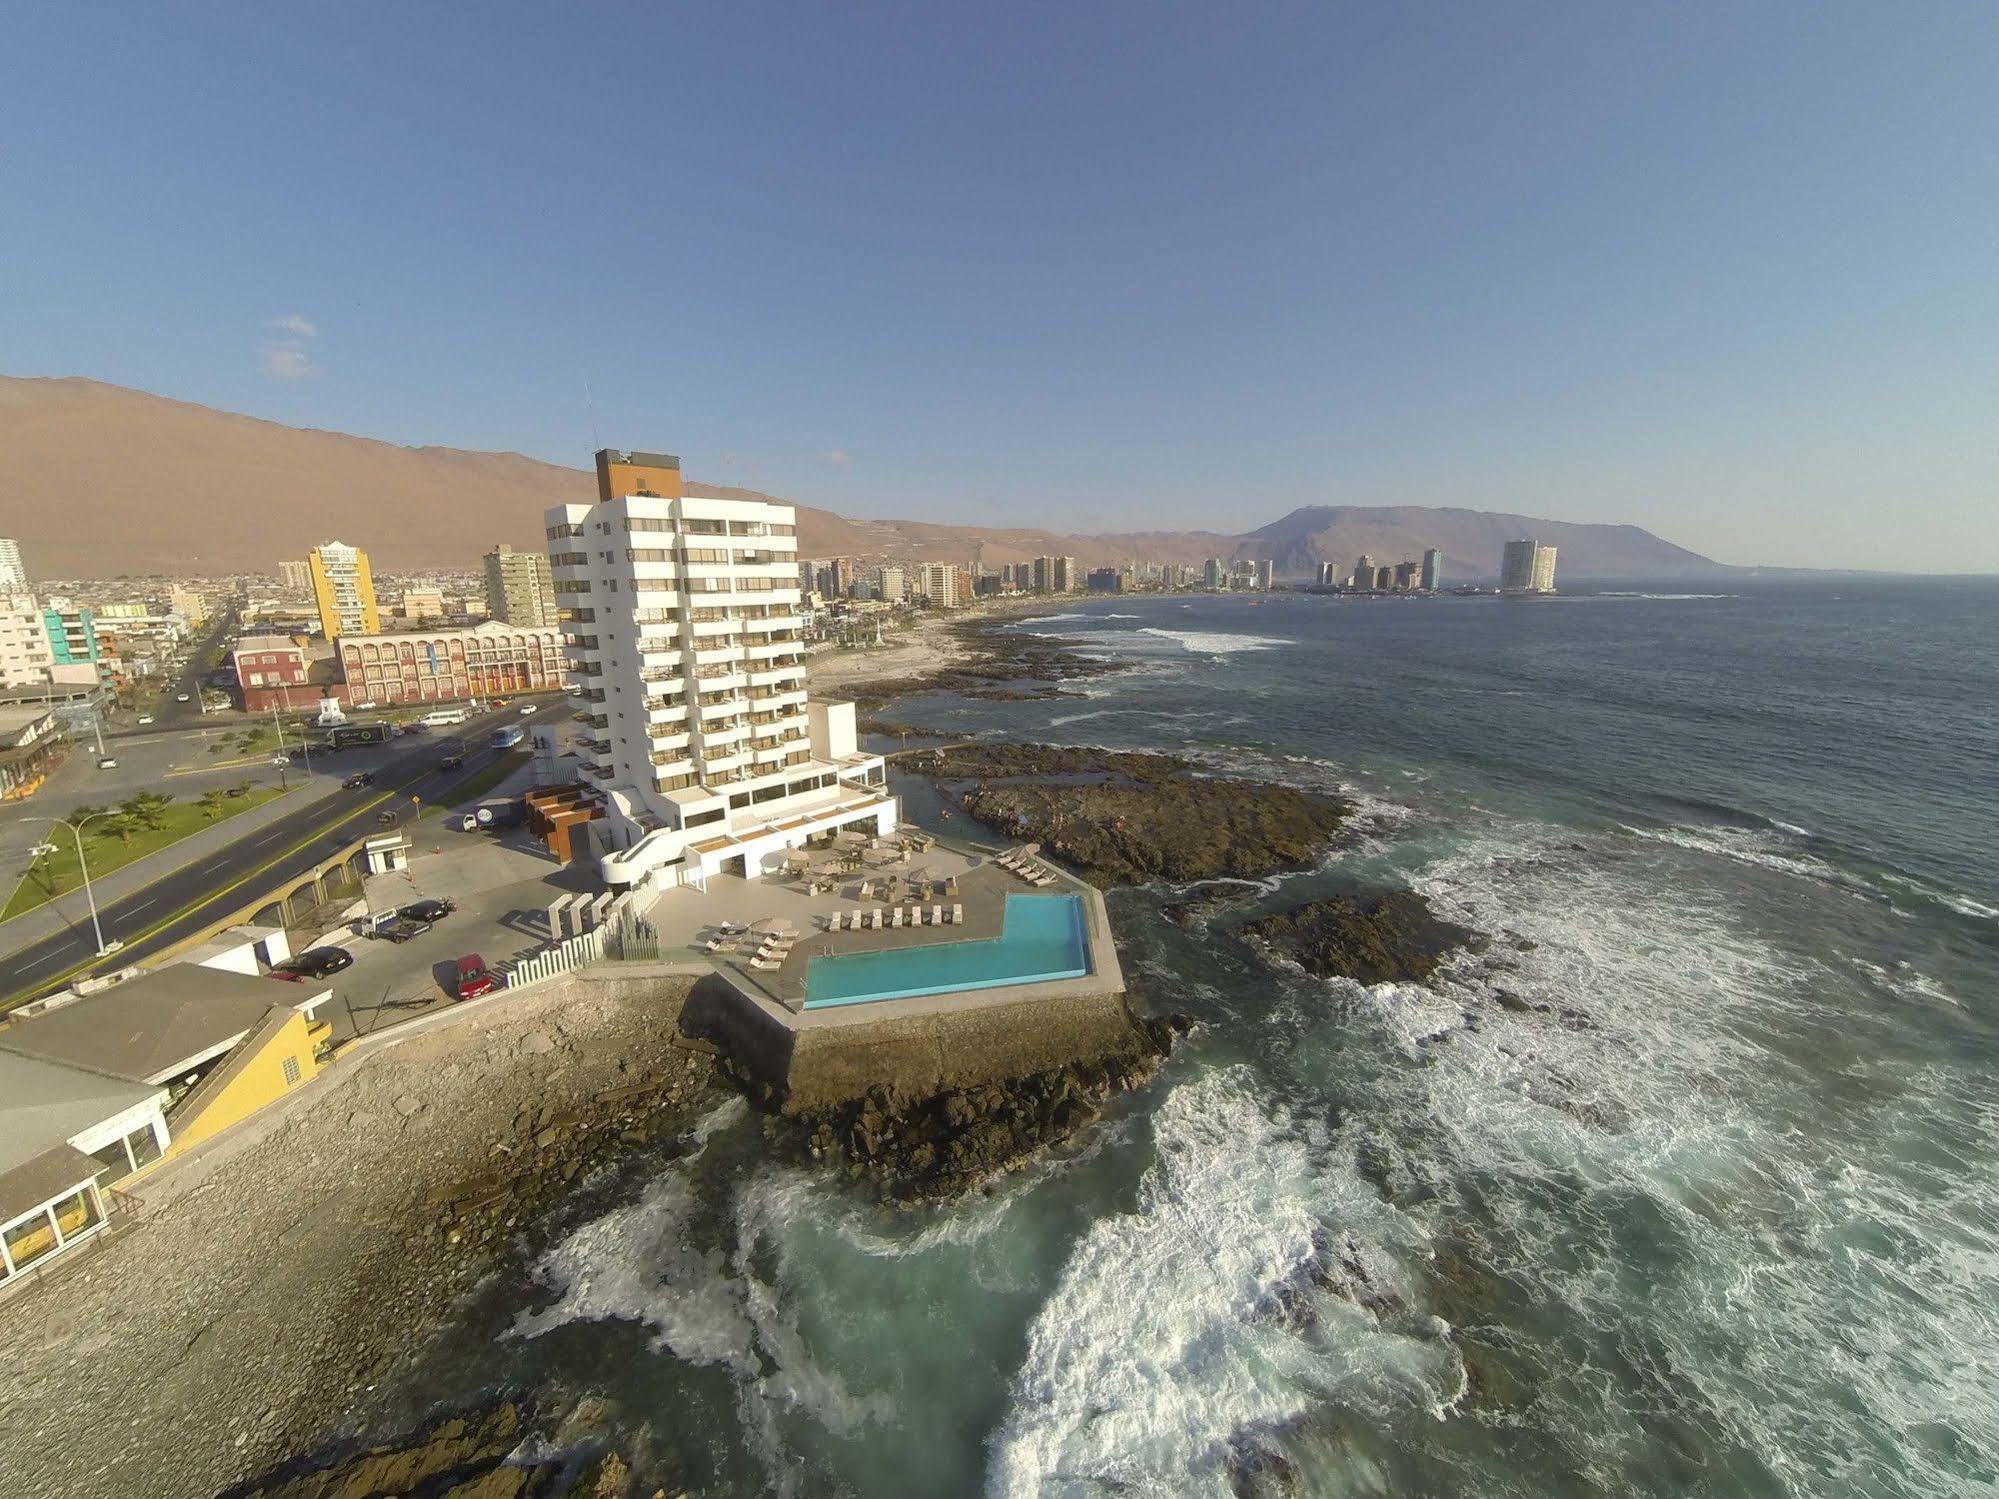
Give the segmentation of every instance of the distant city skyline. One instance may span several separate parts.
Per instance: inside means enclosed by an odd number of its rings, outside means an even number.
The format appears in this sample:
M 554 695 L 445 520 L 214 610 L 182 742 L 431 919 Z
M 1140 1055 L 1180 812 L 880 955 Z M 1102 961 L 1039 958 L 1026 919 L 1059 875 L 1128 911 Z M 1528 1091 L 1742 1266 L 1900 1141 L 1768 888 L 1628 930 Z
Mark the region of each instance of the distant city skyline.
M 448 11 L 167 12 L 127 5 L 19 16 L 9 101 L 27 126 L 0 160 L 6 374 L 82 375 L 274 420 L 420 444 L 515 450 L 562 464 L 623 433 L 673 432 L 694 476 L 848 514 L 1085 531 L 1252 527 L 1302 504 L 1441 505 L 1640 526 L 1727 563 L 1942 571 L 1999 571 L 1999 462 L 1990 433 L 1991 350 L 1999 330 L 1999 156 L 1988 143 L 1999 21 L 1988 7 L 1846 8 L 1704 4 L 1654 11 L 1501 14 L 1476 5 L 1175 17 L 1123 4 L 1063 13 L 554 14 L 500 5 L 473 27 Z M 76 110 L 70 81 L 86 63 L 100 108 Z

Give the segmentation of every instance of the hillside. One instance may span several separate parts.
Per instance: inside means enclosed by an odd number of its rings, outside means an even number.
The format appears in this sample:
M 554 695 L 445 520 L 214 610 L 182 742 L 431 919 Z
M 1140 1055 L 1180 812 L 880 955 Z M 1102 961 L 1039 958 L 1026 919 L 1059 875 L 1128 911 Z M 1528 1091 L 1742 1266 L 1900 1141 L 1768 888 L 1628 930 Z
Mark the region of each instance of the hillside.
M 540 548 L 545 507 L 592 494 L 590 474 L 512 453 L 403 446 L 329 431 L 296 428 L 80 378 L 0 378 L 0 534 L 18 538 L 33 576 L 52 578 L 152 573 L 202 575 L 265 570 L 331 536 L 363 546 L 385 572 L 472 565 L 495 542 Z M 905 520 L 857 519 L 802 505 L 798 507 L 802 556 L 970 562 L 976 545 L 989 565 L 1058 551 L 1091 565 L 1141 558 L 1194 564 L 1209 556 L 1274 558 L 1281 576 L 1306 577 L 1322 559 L 1348 566 L 1361 551 L 1392 561 L 1440 545 L 1453 577 L 1492 576 L 1503 540 L 1530 533 L 1560 545 L 1565 576 L 1672 576 L 1717 571 L 1718 565 L 1633 527 L 1586 526 L 1466 510 L 1309 506 L 1247 535 L 1200 531 L 1060 535 L 1046 530 L 974 528 Z M 691 494 L 748 494 L 690 482 Z

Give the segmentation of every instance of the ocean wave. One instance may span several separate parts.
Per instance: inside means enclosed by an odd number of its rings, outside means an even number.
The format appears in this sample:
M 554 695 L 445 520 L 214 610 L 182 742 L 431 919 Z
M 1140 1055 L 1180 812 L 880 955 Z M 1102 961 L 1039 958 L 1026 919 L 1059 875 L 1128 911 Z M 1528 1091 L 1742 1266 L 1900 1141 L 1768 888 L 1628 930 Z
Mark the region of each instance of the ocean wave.
M 1626 833 L 1650 842 L 1665 844 L 1800 878 L 1891 905 L 1913 898 L 1945 907 L 1959 915 L 1981 920 L 1999 919 L 1999 910 L 1971 897 L 1896 871 L 1880 870 L 1871 874 L 1845 867 L 1797 845 L 1818 839 L 1804 828 L 1759 815 L 1760 826 L 1676 825 L 1649 828 L 1620 823 Z
M 1731 594 L 1707 593 L 1668 593 L 1601 590 L 1594 596 L 1602 598 L 1661 601 L 1690 601 L 1730 599 L 1738 596 Z
M 1699 1450 L 1738 1449 L 1802 1485 L 1950 1495 L 1999 1447 L 1999 1383 L 1971 1350 L 1999 1337 L 1990 1289 L 1999 1273 L 1999 1190 L 1979 1163 L 1999 1126 L 1999 1089 L 1960 1070 L 1893 1059 L 1877 991 L 1950 1002 L 1923 974 L 1861 962 L 1843 983 L 1819 954 L 1791 953 L 1742 921 L 1726 887 L 1691 885 L 1658 860 L 1620 856 L 1617 838 L 1494 819 L 1488 834 L 1435 861 L 1416 885 L 1447 917 L 1527 939 L 1447 972 L 1434 987 L 1354 992 L 1355 1013 L 1412 1063 L 1348 1106 L 1379 1125 L 1383 1188 L 1452 1210 L 1467 1182 L 1492 1184 L 1461 1205 L 1487 1223 L 1477 1269 L 1532 1303 L 1561 1306 L 1576 1335 L 1534 1348 L 1539 1406 L 1566 1411 L 1562 1437 L 1583 1473 L 1628 1472 L 1661 1456 L 1656 1426 L 1667 1420 Z M 1630 1225 L 1642 1225 L 1645 1293 L 1632 1299 Z M 1474 1315 L 1450 1297 L 1437 1307 L 1455 1321 Z
M 1176 631 L 1144 626 L 1138 634 L 1171 640 L 1190 654 L 1222 655 L 1276 648 L 1297 643 L 1288 639 L 1210 631 Z
M 991 1440 L 986 1492 L 996 1496 L 1126 1492 L 1230 1493 L 1247 1445 L 1277 1441 L 1338 1389 L 1357 1403 L 1419 1401 L 1428 1409 L 1462 1383 L 1462 1370 L 1447 1342 L 1383 1332 L 1370 1311 L 1329 1291 L 1341 1254 L 1376 1263 L 1352 1235 L 1384 1215 L 1350 1177 L 1328 1166 L 1323 1135 L 1263 1101 L 1254 1075 L 1241 1068 L 1210 1073 L 1173 1090 L 1154 1118 L 1156 1158 L 1143 1175 L 1135 1210 L 1099 1219 L 1086 1231 L 1032 1325 L 1006 1416 Z

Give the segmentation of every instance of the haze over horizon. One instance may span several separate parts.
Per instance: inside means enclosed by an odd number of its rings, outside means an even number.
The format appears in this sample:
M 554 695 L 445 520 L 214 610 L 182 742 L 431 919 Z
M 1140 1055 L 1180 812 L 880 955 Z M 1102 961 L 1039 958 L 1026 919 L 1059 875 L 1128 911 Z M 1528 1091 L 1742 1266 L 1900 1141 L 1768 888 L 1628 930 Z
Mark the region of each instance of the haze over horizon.
M 1990 422 L 1999 164 L 1990 148 L 1999 17 L 1986 6 L 1540 11 L 1362 6 L 1163 20 L 1150 10 L 645 15 L 396 9 L 29 12 L 16 18 L 0 232 L 0 362 L 8 374 L 80 375 L 290 424 L 581 465 L 594 445 L 670 447 L 700 475 L 848 514 L 1081 531 L 1249 528 L 1310 504 L 1461 506 L 1639 526 L 1729 563 L 1999 572 L 1999 471 Z

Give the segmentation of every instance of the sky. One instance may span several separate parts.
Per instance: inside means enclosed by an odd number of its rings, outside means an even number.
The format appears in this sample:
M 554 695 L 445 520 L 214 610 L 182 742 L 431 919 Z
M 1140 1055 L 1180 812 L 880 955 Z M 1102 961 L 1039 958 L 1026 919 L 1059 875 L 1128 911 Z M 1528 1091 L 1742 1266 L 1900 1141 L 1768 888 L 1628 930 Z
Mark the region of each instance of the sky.
M 267 418 L 417 444 L 510 449 L 582 468 L 598 445 L 676 451 L 693 479 L 746 485 L 846 513 L 1086 531 L 1255 527 L 1305 503 L 1456 505 L 1642 526 L 1725 562 L 1999 572 L 1999 5 L 1432 2 L 1281 5 L 9 5 L 0 57 L 0 374 L 87 376 Z

